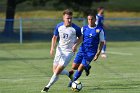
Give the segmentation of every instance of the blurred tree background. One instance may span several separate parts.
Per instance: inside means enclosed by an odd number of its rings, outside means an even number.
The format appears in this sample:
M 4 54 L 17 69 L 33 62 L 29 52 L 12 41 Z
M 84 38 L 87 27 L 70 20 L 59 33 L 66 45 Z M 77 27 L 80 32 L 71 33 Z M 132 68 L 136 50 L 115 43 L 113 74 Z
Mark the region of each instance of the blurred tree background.
M 6 9 L 6 18 L 7 20 L 5 22 L 5 26 L 4 31 L 6 34 L 10 34 L 13 33 L 14 18 L 16 11 L 16 6 L 19 4 L 27 1 L 28 2 L 27 5 L 29 4 L 30 7 L 32 5 L 34 7 L 40 6 L 45 7 L 47 2 L 52 3 L 52 6 L 53 8 L 51 9 L 53 9 L 57 10 L 55 9 L 61 10 L 65 8 L 68 8 L 73 9 L 73 10 L 78 12 L 78 14 L 81 13 L 83 13 L 83 17 L 84 15 L 85 17 L 89 9 L 93 9 L 90 7 L 92 7 L 92 3 L 94 2 L 98 2 L 109 1 L 107 0 L 81 0 L 83 1 L 79 0 L 29 0 L 31 1 L 25 0 L 7 0 Z M 51 6 L 51 5 L 47 5 L 47 6 Z M 27 7 L 29 6 L 24 6 Z M 22 8 L 24 8 L 23 6 Z
M 5 16 L 1 16 L 0 14 L 0 17 L 4 17 L 8 20 L 5 21 L 5 25 L 4 32 L 9 33 L 9 34 L 13 33 L 13 28 L 14 20 L 10 20 L 13 19 L 16 17 L 28 17 L 32 18 L 36 15 L 34 13 L 36 13 L 37 17 L 40 17 L 49 15 L 50 18 L 50 16 L 61 17 L 61 13 L 57 13 L 57 11 L 62 11 L 67 8 L 69 8 L 75 11 L 77 13 L 73 16 L 76 17 L 85 17 L 89 10 L 93 10 L 94 13 L 96 13 L 95 11 L 97 7 L 102 6 L 104 6 L 107 12 L 116 12 L 116 11 L 120 12 L 120 15 L 124 16 L 128 14 L 127 13 L 121 14 L 122 11 L 123 12 L 136 12 L 136 14 L 134 13 L 132 16 L 136 15 L 138 16 L 140 15 L 137 15 L 140 11 L 140 4 L 139 6 L 140 1 L 138 0 L 131 0 L 131 3 L 130 0 L 1 0 L 0 5 L 0 13 L 5 14 Z M 33 14 L 32 15 L 28 14 L 29 12 L 31 13 L 33 12 Z M 40 11 L 40 10 L 44 12 L 44 13 L 37 12 Z M 47 11 L 51 11 L 53 12 L 52 14 L 49 12 Z M 115 14 L 111 15 L 114 16 L 114 15 Z M 115 16 L 117 16 L 116 13 Z M 21 13 L 22 15 L 19 14 Z M 20 15 L 17 15 L 18 14 Z

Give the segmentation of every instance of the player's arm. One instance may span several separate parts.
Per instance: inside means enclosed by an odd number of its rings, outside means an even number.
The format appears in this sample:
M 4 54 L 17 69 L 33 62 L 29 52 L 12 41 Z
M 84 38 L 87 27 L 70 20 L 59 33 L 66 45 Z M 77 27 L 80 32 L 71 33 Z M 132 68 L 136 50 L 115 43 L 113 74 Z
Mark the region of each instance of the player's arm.
M 100 54 L 104 44 L 104 34 L 103 29 L 100 33 L 99 37 L 100 39 L 100 41 L 97 52 L 94 58 L 94 60 L 95 62 L 98 58 Z
M 51 44 L 50 55 L 53 56 L 55 47 L 56 47 L 57 37 L 58 36 L 53 35 Z
M 75 45 L 74 43 L 73 49 L 72 47 L 73 52 L 76 52 L 78 46 L 82 41 L 82 37 L 83 39 L 82 34 L 79 38 L 78 36 L 78 40 L 77 38 Z
M 82 42 L 83 38 L 81 31 L 81 29 L 79 28 L 76 33 L 77 39 L 73 47 L 72 46 L 72 51 L 75 52 L 76 52 L 78 45 Z
M 51 46 L 50 51 L 50 55 L 53 56 L 56 45 L 57 41 L 57 37 L 59 36 L 58 27 L 56 26 L 54 30 L 54 34 L 52 38 Z

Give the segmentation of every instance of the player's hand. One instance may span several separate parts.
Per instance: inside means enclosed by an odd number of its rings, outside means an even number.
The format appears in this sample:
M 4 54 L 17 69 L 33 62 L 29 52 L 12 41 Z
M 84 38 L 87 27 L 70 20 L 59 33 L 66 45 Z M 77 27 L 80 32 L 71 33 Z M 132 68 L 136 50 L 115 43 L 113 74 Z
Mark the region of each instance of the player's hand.
M 99 55 L 100 54 L 96 54 L 93 60 L 96 61 L 98 59 Z
M 50 56 L 53 57 L 54 55 L 54 49 L 51 49 L 50 52 Z
M 72 47 L 72 51 L 75 52 L 76 52 L 77 48 L 77 45 L 75 45 Z

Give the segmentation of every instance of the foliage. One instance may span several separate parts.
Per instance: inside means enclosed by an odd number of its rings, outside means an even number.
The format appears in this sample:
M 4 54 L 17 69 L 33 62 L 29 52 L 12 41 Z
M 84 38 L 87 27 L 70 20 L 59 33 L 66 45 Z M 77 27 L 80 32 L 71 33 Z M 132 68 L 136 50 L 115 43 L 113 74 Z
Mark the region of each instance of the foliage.
M 84 16 L 88 16 L 86 15 L 90 12 L 96 13 L 96 10 L 94 9 L 92 9 L 92 5 L 95 1 L 96 2 L 109 1 L 107 0 L 81 0 L 83 1 L 79 0 L 57 0 L 57 2 L 55 2 L 54 7 L 55 5 L 57 9 L 63 9 L 65 7 L 66 8 L 70 8 L 74 10 L 75 11 L 79 12 L 80 13 L 78 14 L 83 13 Z

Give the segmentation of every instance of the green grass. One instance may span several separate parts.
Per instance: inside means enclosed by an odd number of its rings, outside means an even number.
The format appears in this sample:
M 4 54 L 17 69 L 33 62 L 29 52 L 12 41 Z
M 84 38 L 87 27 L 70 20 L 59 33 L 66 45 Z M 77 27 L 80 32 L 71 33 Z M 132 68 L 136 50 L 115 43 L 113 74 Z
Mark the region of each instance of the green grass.
M 50 78 L 51 78 L 52 72 L 52 63 L 53 59 L 49 55 L 50 43 L 26 43 L 22 45 L 16 44 L 12 43 L 14 44 L 1 44 L 0 47 L 0 93 L 40 93 L 40 90 L 48 83 Z M 139 54 L 140 48 L 140 42 L 108 42 L 107 53 L 107 59 L 104 59 L 100 58 L 97 62 L 92 62 L 91 74 L 87 77 L 86 77 L 84 72 L 82 76 L 81 76 L 79 80 L 81 81 L 83 85 L 83 89 L 79 92 L 82 93 L 139 93 L 140 89 L 140 69 L 139 71 L 140 63 L 139 64 L 140 57 L 139 59 L 140 52 Z M 65 76 L 60 76 L 59 80 L 53 85 L 49 92 L 50 93 L 74 93 L 71 89 L 67 88 L 67 86 L 69 79 Z M 70 63 L 69 66 L 65 69 L 70 69 L 71 65 Z

